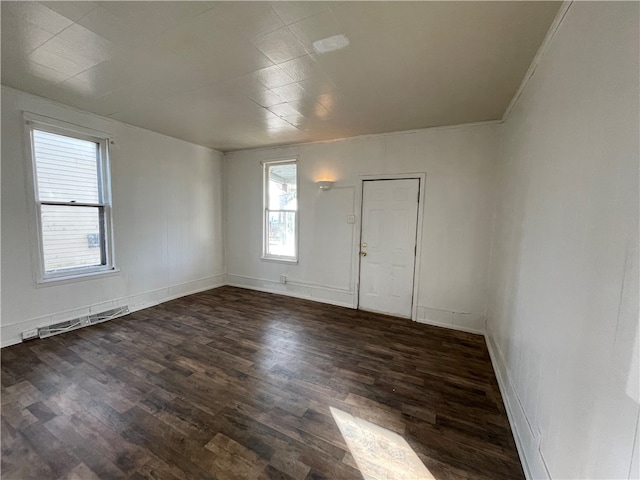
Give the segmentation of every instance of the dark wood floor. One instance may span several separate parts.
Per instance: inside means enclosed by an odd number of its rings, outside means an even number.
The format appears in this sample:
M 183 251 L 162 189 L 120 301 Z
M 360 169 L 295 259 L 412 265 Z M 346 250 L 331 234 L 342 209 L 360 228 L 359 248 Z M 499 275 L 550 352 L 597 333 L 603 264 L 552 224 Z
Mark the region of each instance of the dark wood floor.
M 402 435 L 435 479 L 524 479 L 483 337 L 419 324 L 395 318 L 230 287 L 225 287 L 179 299 L 115 320 L 54 337 L 2 349 L 2 479 L 10 479 L 248 479 L 362 479 L 362 475 L 329 410 L 330 406 Z

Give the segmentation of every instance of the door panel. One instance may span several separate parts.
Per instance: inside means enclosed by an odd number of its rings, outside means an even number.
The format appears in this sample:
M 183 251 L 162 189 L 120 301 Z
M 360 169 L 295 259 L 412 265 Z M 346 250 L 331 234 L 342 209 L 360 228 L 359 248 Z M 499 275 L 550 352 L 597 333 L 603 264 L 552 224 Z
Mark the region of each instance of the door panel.
M 419 179 L 402 179 L 398 180 L 387 180 L 365 181 L 363 187 L 360 275 L 359 308 L 409 318 L 411 317 L 415 258 L 415 248 L 418 207 Z

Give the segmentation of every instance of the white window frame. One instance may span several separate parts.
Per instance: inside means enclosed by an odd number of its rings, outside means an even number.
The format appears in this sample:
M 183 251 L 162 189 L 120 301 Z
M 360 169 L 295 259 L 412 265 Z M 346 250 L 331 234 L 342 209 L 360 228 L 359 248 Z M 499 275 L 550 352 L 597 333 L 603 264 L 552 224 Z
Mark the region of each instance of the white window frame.
M 26 135 L 27 191 L 31 208 L 31 219 L 30 224 L 34 259 L 33 263 L 35 279 L 38 286 L 62 282 L 80 280 L 99 275 L 113 274 L 119 271 L 115 266 L 113 246 L 113 226 L 111 200 L 111 185 L 109 157 L 109 145 L 112 141 L 111 135 L 105 133 L 24 111 L 24 116 Z M 97 203 L 41 201 L 38 196 L 37 170 L 34 145 L 34 130 L 47 132 L 98 143 L 98 171 L 99 189 L 101 201 Z M 52 272 L 45 271 L 41 210 L 41 205 L 52 205 L 87 206 L 100 208 L 102 217 L 101 228 L 104 247 L 101 252 L 102 265 L 78 267 Z
M 263 172 L 263 213 L 262 217 L 263 231 L 262 235 L 263 237 L 262 260 L 289 263 L 298 263 L 299 221 L 300 200 L 299 189 L 299 176 L 298 157 L 281 160 L 274 160 L 262 162 Z M 270 166 L 289 165 L 291 164 L 296 165 L 296 210 L 269 210 L 269 178 L 268 174 Z M 270 211 L 287 212 L 294 212 L 295 226 L 294 256 L 288 256 L 268 254 L 269 229 L 268 228 L 268 214 Z

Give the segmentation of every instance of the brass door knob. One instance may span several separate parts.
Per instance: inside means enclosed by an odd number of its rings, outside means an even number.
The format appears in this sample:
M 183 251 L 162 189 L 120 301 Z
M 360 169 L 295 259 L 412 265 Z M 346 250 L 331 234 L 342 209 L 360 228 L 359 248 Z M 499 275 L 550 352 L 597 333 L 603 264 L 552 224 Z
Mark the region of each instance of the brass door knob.
M 365 252 L 360 252 L 361 256 L 365 257 L 366 255 L 367 257 L 367 253 Z

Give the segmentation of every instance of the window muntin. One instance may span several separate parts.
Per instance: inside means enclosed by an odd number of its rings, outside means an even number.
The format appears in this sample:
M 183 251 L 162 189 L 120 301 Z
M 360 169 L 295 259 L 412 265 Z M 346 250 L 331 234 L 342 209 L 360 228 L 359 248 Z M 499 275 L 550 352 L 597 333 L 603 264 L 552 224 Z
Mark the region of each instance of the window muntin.
M 279 162 L 267 162 L 264 166 L 264 188 L 265 192 L 264 205 L 264 243 L 263 258 L 278 259 L 288 261 L 297 261 L 297 216 L 298 212 L 297 191 L 298 187 L 297 174 L 297 163 L 293 161 L 283 161 Z
M 39 253 L 39 280 L 46 280 L 79 276 L 113 270 L 110 246 L 110 212 L 106 139 L 78 133 L 53 126 L 29 122 Z

